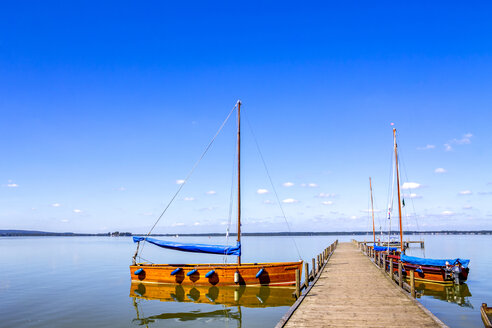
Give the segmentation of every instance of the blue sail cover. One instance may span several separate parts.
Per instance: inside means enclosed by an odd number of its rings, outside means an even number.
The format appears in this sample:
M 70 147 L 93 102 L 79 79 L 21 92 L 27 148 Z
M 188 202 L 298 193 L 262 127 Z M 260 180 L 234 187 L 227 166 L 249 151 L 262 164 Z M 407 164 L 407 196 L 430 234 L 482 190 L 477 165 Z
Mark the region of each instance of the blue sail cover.
M 459 261 L 463 267 L 467 268 L 470 261 L 469 259 L 462 259 L 458 258 L 454 259 L 430 259 L 408 256 L 402 254 L 400 259 L 404 262 L 412 264 L 432 266 L 439 266 L 443 267 L 446 266 L 446 262 L 447 262 L 451 265 L 456 265 Z
M 160 247 L 165 248 L 187 252 L 205 253 L 212 254 L 230 255 L 234 255 L 241 256 L 241 246 L 239 241 L 235 246 L 212 245 L 204 244 L 178 243 L 176 242 L 165 241 L 147 237 L 148 238 L 134 236 L 132 240 L 136 243 L 145 240 L 150 243 Z
M 394 247 L 388 247 L 375 245 L 373 246 L 375 251 L 387 251 L 389 248 L 389 251 L 395 251 L 398 249 Z

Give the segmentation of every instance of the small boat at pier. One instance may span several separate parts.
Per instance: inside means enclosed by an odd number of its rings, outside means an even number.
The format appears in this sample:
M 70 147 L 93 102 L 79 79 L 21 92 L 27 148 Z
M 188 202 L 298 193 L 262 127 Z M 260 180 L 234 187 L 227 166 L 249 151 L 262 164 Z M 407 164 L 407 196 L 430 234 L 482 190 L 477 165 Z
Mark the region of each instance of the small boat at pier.
M 240 116 L 241 102 L 239 101 L 224 122 L 221 129 L 235 108 L 237 112 L 237 203 L 238 207 L 237 216 L 237 240 L 236 245 L 232 246 L 187 243 L 160 240 L 150 237 L 150 231 L 145 237 L 134 236 L 133 241 L 138 244 L 130 270 L 132 282 L 217 286 L 236 286 L 247 285 L 259 286 L 263 285 L 276 286 L 295 286 L 295 270 L 302 272 L 302 260 L 295 262 L 261 263 L 241 263 L 241 179 L 240 170 L 241 166 L 240 131 Z M 140 244 L 146 242 L 162 248 L 188 252 L 222 255 L 226 256 L 230 255 L 237 256 L 237 263 L 232 264 L 224 263 L 192 264 L 160 264 L 136 263 Z M 215 136 L 205 151 L 206 152 L 215 138 Z M 171 201 L 176 197 L 180 188 Z M 220 132 L 220 128 L 216 135 Z M 160 217 L 154 225 L 158 222 Z
M 402 204 L 400 192 L 399 166 L 398 157 L 398 151 L 396 139 L 396 129 L 393 128 L 394 149 L 396 174 L 396 183 L 398 199 L 399 221 L 400 250 L 392 249 L 388 247 L 374 245 L 374 250 L 382 252 L 387 251 L 386 264 L 388 268 L 390 259 L 395 263 L 402 262 L 403 273 L 406 277 L 408 271 L 415 271 L 415 280 L 445 284 L 460 284 L 466 281 L 468 276 L 469 271 L 468 267 L 470 260 L 457 258 L 451 259 L 432 259 L 409 256 L 405 255 L 405 244 L 403 240 L 402 215 Z M 397 266 L 394 266 L 394 272 L 398 271 Z

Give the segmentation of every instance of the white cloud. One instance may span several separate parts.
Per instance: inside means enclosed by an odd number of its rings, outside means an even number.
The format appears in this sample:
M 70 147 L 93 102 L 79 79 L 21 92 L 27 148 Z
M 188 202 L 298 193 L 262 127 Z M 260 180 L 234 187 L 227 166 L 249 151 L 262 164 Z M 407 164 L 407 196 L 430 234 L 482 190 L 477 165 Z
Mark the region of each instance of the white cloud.
M 294 186 L 294 183 L 290 182 L 286 182 L 282 184 L 284 187 L 290 187 Z
M 183 200 L 186 201 L 193 201 L 196 199 L 193 197 L 184 197 Z
M 315 197 L 322 198 L 332 198 L 336 197 L 336 194 L 332 193 L 323 193 L 323 192 L 319 194 Z
M 181 180 L 176 180 L 176 184 L 180 185 L 185 183 L 185 180 L 179 179 Z
M 62 219 L 61 222 L 65 223 L 70 221 L 67 219 Z
M 196 222 L 192 225 L 197 226 L 201 225 L 200 224 L 200 222 Z
M 436 168 L 434 171 L 434 172 L 439 174 L 448 172 L 445 170 L 447 169 L 441 168 Z
M 297 200 L 292 198 L 289 198 L 282 200 L 282 203 L 289 204 L 296 203 L 300 202 Z
M 208 195 L 215 195 L 216 193 L 216 191 L 212 190 L 208 191 L 205 193 Z
M 303 183 L 302 182 L 301 187 L 309 187 L 313 188 L 318 187 L 318 184 L 314 183 Z
M 421 187 L 421 184 L 414 182 L 405 182 L 401 187 L 401 189 L 416 189 Z
M 82 213 L 82 210 L 78 209 L 74 209 L 73 212 L 76 213 Z
M 265 204 L 273 204 L 274 202 L 270 200 L 266 200 L 262 202 Z
M 54 207 L 59 207 L 62 205 L 59 203 L 55 203 L 50 206 Z
M 118 191 L 126 191 L 126 188 L 121 186 L 122 187 L 118 187 L 117 190 Z
M 468 210 L 472 209 L 474 208 L 470 205 L 465 205 L 464 204 L 463 209 Z
M 269 191 L 266 189 L 259 189 L 255 192 L 258 194 L 267 194 Z
M 183 223 L 178 222 L 180 223 L 174 223 L 170 225 L 173 227 L 177 227 L 186 225 Z
M 350 219 L 354 220 L 358 218 L 357 216 L 351 216 Z
M 422 147 L 417 147 L 418 150 L 425 150 L 434 149 L 435 147 L 435 145 L 427 144 L 426 146 Z
M 445 144 L 444 145 L 446 151 L 450 151 L 453 149 L 451 145 L 453 144 L 458 145 L 470 144 L 471 143 L 471 139 L 473 136 L 474 135 L 470 133 L 466 133 L 459 139 L 456 138 L 449 141 Z
M 15 183 L 13 183 L 10 179 L 9 182 L 7 185 L 7 187 L 11 188 L 15 188 L 20 186 L 19 185 Z
M 143 215 L 146 216 L 152 216 L 155 215 L 151 212 L 144 212 Z
M 469 190 L 462 190 L 464 191 L 461 191 L 460 190 L 459 195 L 470 195 L 473 193 Z
M 409 194 L 405 194 L 403 195 L 405 199 L 406 198 L 414 199 L 418 199 L 422 198 L 422 196 L 415 193 L 411 193 Z
M 444 211 L 440 214 L 446 216 L 450 216 L 454 215 L 454 212 L 447 210 L 445 211 Z
M 333 203 L 333 201 L 323 201 L 322 204 L 325 205 L 332 205 Z

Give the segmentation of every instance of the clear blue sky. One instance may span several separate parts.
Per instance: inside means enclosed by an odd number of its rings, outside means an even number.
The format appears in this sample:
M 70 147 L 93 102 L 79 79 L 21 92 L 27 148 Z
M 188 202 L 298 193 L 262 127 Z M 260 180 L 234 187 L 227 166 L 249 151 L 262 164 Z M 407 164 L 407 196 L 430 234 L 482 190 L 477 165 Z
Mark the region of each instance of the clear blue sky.
M 51 231 L 101 232 L 117 230 L 146 233 L 178 186 L 176 180 L 183 179 L 237 99 L 242 99 L 244 117 L 252 124 L 293 231 L 335 231 L 368 229 L 369 175 L 373 178 L 378 221 L 384 228 L 392 160 L 392 121 L 398 129 L 404 181 L 418 188 L 406 191 L 407 229 L 429 229 L 492 229 L 491 114 L 492 39 L 491 6 L 488 2 L 467 3 L 459 2 L 368 3 L 288 2 L 189 2 L 182 4 L 157 2 L 15 2 L 3 3 L 0 12 L 0 229 L 31 229 Z M 224 232 L 228 219 L 235 122 L 231 120 L 155 232 Z M 243 135 L 243 231 L 286 231 L 286 227 L 246 124 Z

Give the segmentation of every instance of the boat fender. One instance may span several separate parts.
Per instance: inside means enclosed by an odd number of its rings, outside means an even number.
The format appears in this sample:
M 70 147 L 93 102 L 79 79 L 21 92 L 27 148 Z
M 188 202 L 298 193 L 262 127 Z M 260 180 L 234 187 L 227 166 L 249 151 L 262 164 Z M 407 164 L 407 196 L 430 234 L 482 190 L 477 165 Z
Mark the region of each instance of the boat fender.
M 206 273 L 205 277 L 208 278 L 210 278 L 215 272 L 215 270 L 213 270 L 209 271 L 208 273 Z
M 264 271 L 264 268 L 262 268 L 257 272 L 256 277 L 257 278 L 259 278 Z
M 175 275 L 181 271 L 182 269 L 183 268 L 178 268 L 174 270 L 171 272 L 171 275 Z
M 138 275 L 144 271 L 143 268 L 141 268 L 137 269 L 134 273 L 136 275 Z
M 185 275 L 190 276 L 198 271 L 197 270 L 197 269 L 194 269 L 192 270 Z
M 237 270 L 234 274 L 234 281 L 235 283 L 239 283 L 239 273 Z

